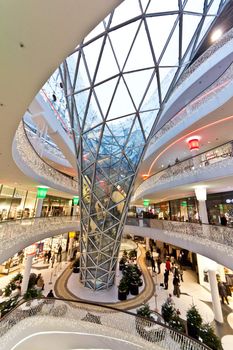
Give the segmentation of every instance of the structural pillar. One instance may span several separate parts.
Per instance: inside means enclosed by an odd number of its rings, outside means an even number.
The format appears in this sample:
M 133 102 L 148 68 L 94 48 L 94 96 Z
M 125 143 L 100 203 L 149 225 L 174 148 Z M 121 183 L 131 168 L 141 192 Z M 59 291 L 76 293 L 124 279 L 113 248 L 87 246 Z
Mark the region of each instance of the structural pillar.
M 21 287 L 21 293 L 23 294 L 27 291 L 28 285 L 30 274 L 31 269 L 32 265 L 33 256 L 31 255 L 29 256 L 27 256 L 25 261 L 23 277 Z
M 35 217 L 41 217 L 41 214 L 43 205 L 43 201 L 46 196 L 48 188 L 49 187 L 38 187 L 37 192 L 37 204 L 35 212 Z
M 223 317 L 221 304 L 219 294 L 218 288 L 216 275 L 216 271 L 214 270 L 209 270 L 209 278 L 211 293 L 212 303 L 214 315 L 215 320 L 219 322 L 219 323 L 223 323 Z
M 196 187 L 195 190 L 196 197 L 198 201 L 198 207 L 199 215 L 200 219 L 203 224 L 209 224 L 207 209 L 206 204 L 206 189 L 207 188 L 199 186 L 201 187 Z
M 69 232 L 69 242 L 68 251 L 67 260 L 70 261 L 71 261 L 72 257 L 73 249 L 73 244 L 74 240 L 75 232 Z

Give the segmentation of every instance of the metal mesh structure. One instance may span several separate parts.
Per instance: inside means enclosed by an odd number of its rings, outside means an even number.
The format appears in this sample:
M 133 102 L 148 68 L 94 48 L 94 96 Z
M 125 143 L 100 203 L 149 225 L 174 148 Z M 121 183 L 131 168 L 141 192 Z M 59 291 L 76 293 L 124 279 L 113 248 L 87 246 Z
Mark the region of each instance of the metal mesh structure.
M 113 285 L 122 232 L 135 177 L 153 126 L 158 120 L 162 106 L 168 99 L 181 75 L 194 56 L 200 43 L 208 31 L 217 15 L 221 10 L 225 2 L 220 0 L 168 0 L 164 1 L 144 0 L 125 0 L 119 7 L 94 29 L 77 49 L 60 67 L 61 81 L 57 89 L 63 89 L 75 140 L 80 181 L 81 237 L 81 279 L 84 285 L 95 290 L 105 289 Z

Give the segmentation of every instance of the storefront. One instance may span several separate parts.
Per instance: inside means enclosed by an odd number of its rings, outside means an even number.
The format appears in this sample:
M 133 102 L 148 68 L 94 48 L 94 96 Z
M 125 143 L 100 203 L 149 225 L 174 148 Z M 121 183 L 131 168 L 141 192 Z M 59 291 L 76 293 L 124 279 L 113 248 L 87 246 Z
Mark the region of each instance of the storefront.
M 198 216 L 197 201 L 195 197 L 190 197 L 186 198 L 178 199 L 170 201 L 170 214 L 171 220 L 178 221 L 197 222 L 198 220 Z
M 30 218 L 35 216 L 35 211 L 37 203 L 37 191 L 33 192 L 31 191 L 23 190 L 3 185 L 0 185 L 0 221 L 20 219 Z M 64 198 L 60 198 L 49 195 L 47 195 L 43 203 L 42 216 L 50 216 L 71 215 L 72 201 L 71 199 Z
M 170 208 L 168 200 L 167 202 L 163 202 L 154 204 L 153 206 L 155 217 L 158 219 L 162 219 L 169 220 L 170 218 Z
M 227 225 L 229 226 L 233 226 L 233 192 L 225 192 L 221 193 L 213 194 L 208 194 L 207 197 L 207 207 L 209 219 L 210 224 L 221 224 L 221 217 L 225 217 L 227 221 Z

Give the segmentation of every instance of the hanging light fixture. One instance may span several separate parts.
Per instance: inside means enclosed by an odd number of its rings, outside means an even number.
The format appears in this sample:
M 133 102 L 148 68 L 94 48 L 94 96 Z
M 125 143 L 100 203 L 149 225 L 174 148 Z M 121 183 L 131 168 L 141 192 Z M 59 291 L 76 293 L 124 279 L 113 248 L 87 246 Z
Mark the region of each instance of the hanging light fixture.
M 199 145 L 200 137 L 198 136 L 192 136 L 190 137 L 186 140 L 189 146 L 189 150 L 192 151 L 199 150 Z

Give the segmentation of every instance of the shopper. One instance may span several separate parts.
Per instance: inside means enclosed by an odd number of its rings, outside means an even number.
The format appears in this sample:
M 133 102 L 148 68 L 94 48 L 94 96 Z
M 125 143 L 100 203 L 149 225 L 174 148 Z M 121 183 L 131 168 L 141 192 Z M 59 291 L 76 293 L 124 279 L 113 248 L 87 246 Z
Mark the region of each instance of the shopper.
M 168 257 L 166 257 L 166 261 L 165 266 L 166 264 L 166 270 L 168 270 L 168 274 L 171 268 L 171 265 L 170 258 Z
M 151 263 L 152 271 L 155 272 L 155 262 L 153 256 L 151 256 Z
M 169 275 L 169 270 L 165 269 L 164 276 L 164 287 L 165 285 L 164 289 L 168 289 L 168 285 Z
M 176 295 L 179 299 L 180 295 L 180 281 L 178 276 L 175 272 L 174 276 L 173 281 L 174 290 L 173 288 L 173 295 Z
M 53 254 L 53 256 L 51 258 L 51 268 L 53 268 L 55 261 L 55 254 Z
M 158 274 L 162 273 L 161 272 L 161 267 L 162 261 L 160 256 L 158 256 L 157 261 Z
M 54 298 L 53 290 L 51 289 L 47 295 L 47 297 L 52 298 Z
M 61 245 L 59 245 L 58 250 L 57 257 L 57 261 L 61 262 L 62 260 L 62 249 Z
M 51 257 L 52 254 L 50 249 L 47 255 L 47 261 L 49 264 Z
M 224 303 L 224 299 L 227 303 L 228 305 L 229 303 L 229 301 L 228 300 L 226 288 L 222 281 L 219 281 L 218 284 L 219 294 L 221 297 L 223 305 Z

